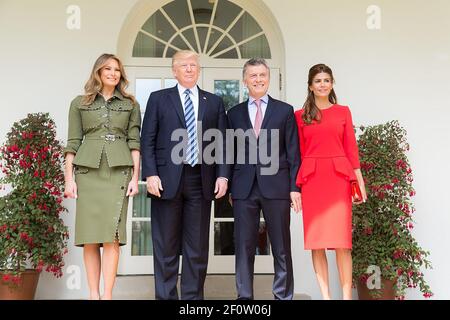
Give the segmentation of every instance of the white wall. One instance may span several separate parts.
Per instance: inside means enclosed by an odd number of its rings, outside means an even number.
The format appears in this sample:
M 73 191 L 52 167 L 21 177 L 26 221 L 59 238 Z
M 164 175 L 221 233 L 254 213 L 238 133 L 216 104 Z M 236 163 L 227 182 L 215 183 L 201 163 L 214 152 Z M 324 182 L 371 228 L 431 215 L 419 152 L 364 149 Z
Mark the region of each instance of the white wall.
M 350 105 L 355 124 L 376 124 L 396 119 L 406 128 L 411 148 L 409 155 L 415 178 L 416 196 L 414 200 L 416 207 L 414 235 L 424 249 L 431 251 L 430 259 L 435 269 L 423 273 L 437 299 L 449 299 L 450 277 L 447 272 L 450 266 L 450 259 L 447 253 L 450 235 L 446 228 L 450 222 L 450 211 L 445 202 L 448 198 L 447 183 L 450 179 L 448 160 L 450 156 L 449 141 L 450 100 L 449 96 L 450 86 L 450 2 L 445 0 L 415 1 L 400 0 L 392 1 L 384 0 L 372 1 L 362 0 L 316 1 L 312 0 L 290 1 L 264 0 L 275 16 L 284 18 L 278 20 L 286 45 L 286 66 L 287 101 L 300 108 L 305 98 L 308 68 L 317 63 L 325 63 L 332 67 L 337 83 L 336 90 L 340 103 Z M 309 292 L 313 298 L 320 298 L 320 292 L 315 282 L 309 252 L 303 252 L 303 233 L 298 231 L 298 243 L 294 244 L 296 292 Z M 366 8 L 374 3 L 381 8 L 381 30 L 368 30 L 366 26 Z M 334 285 L 332 294 L 336 297 L 340 296 L 338 278 L 336 270 L 331 276 Z M 418 299 L 423 298 L 418 290 L 408 292 L 407 298 Z M 329 254 L 332 262 L 335 254 Z M 295 227 L 302 230 L 299 222 Z
M 336 89 L 340 103 L 351 106 L 355 124 L 373 124 L 398 119 L 407 130 L 411 149 L 409 156 L 415 175 L 416 199 L 416 226 L 414 232 L 420 245 L 430 251 L 434 270 L 424 273 L 437 299 L 449 299 L 450 278 L 446 271 L 450 265 L 446 251 L 450 236 L 445 228 L 450 222 L 450 211 L 443 201 L 447 198 L 446 181 L 450 181 L 447 161 L 450 157 L 448 145 L 450 130 L 446 128 L 450 118 L 449 78 L 450 62 L 449 22 L 450 4 L 447 0 L 380 0 L 376 1 L 328 0 L 263 0 L 278 20 L 286 46 L 286 100 L 300 108 L 304 100 L 308 68 L 317 62 L 325 62 L 333 68 L 337 82 Z M 0 137 L 4 137 L 13 122 L 25 116 L 27 112 L 49 111 L 57 123 L 59 137 L 65 141 L 67 135 L 67 110 L 71 99 L 81 92 L 95 58 L 102 52 L 115 52 L 120 29 L 135 0 L 116 2 L 101 0 L 94 1 L 2 0 L 0 4 L 0 32 L 1 98 Z M 296 291 L 311 295 L 313 299 L 319 299 L 320 295 L 312 268 L 309 252 L 304 252 L 301 216 L 293 216 L 292 230 Z M 67 274 L 59 280 L 45 274 L 41 277 L 37 298 L 85 298 L 87 293 L 82 262 L 82 250 L 73 247 L 71 242 L 65 265 L 79 265 L 83 284 L 81 290 L 66 290 Z M 368 30 L 366 26 L 366 9 L 371 3 L 381 7 L 382 21 L 381 31 Z M 71 31 L 66 28 L 66 10 L 69 5 L 79 5 L 81 9 L 81 30 Z M 74 219 L 73 202 L 67 200 L 65 204 L 71 211 L 64 218 L 73 235 Z M 337 273 L 333 266 L 331 277 L 333 297 L 340 297 Z M 418 290 L 408 293 L 409 298 L 422 298 Z

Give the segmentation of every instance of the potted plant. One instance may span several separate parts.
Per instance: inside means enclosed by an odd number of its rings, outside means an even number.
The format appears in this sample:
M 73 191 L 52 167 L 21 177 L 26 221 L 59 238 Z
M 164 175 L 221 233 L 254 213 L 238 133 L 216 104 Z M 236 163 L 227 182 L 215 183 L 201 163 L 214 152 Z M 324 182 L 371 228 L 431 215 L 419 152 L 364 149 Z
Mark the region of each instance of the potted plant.
M 67 211 L 62 205 L 62 199 L 64 182 L 62 149 L 62 145 L 56 138 L 55 124 L 48 113 L 29 114 L 25 119 L 14 123 L 4 144 L 0 149 L 0 168 L 1 172 L 0 183 L 2 190 L 0 202 L 0 294 L 7 294 L 9 299 L 33 299 L 39 275 L 42 270 L 53 273 L 57 277 L 62 276 L 63 256 L 67 251 L 68 230 L 60 217 L 61 213 Z M 30 277 L 33 282 L 29 288 L 26 282 Z M 27 288 L 32 289 L 31 293 L 24 292 Z M 6 186 L 10 192 L 5 195 Z
M 406 139 L 406 131 L 399 125 L 398 121 L 392 121 L 385 124 L 366 127 L 361 127 L 358 141 L 362 173 L 364 177 L 368 196 L 367 202 L 353 207 L 353 280 L 358 289 L 360 299 L 374 298 L 383 299 L 394 298 L 403 300 L 407 288 L 419 288 L 425 298 L 431 297 L 432 293 L 424 278 L 421 268 L 431 268 L 431 264 L 427 259 L 430 253 L 422 249 L 412 235 L 414 207 L 411 198 L 416 194 L 412 185 L 413 179 L 412 170 L 405 152 L 410 149 Z M 384 292 L 390 285 L 392 292 L 392 297 L 388 297 Z M 379 281 L 378 277 L 385 281 Z

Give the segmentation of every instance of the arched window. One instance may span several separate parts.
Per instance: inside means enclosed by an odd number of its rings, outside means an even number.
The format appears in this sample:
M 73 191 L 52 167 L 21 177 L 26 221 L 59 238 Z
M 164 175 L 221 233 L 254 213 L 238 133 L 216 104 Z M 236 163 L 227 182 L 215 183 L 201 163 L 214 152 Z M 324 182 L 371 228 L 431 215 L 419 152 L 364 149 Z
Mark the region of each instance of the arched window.
M 247 12 L 237 5 L 227 0 L 174 0 L 157 10 L 142 26 L 135 39 L 132 53 L 133 57 L 171 58 L 176 51 L 188 49 L 212 58 L 229 59 L 246 59 L 256 56 L 271 59 L 271 54 L 269 45 L 266 35 L 256 20 Z

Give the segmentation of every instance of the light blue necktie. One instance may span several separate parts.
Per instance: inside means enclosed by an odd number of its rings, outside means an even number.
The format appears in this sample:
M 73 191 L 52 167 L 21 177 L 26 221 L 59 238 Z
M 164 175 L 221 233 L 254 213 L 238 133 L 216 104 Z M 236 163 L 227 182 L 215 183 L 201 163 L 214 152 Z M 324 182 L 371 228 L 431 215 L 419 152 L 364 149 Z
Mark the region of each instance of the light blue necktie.
M 196 124 L 196 120 L 195 116 L 193 103 L 191 99 L 190 100 L 190 95 L 191 91 L 187 88 L 184 93 L 186 95 L 184 104 L 185 108 L 184 110 L 185 120 L 188 136 L 188 143 L 186 155 L 186 162 L 193 167 L 197 164 L 198 160 L 198 146 Z

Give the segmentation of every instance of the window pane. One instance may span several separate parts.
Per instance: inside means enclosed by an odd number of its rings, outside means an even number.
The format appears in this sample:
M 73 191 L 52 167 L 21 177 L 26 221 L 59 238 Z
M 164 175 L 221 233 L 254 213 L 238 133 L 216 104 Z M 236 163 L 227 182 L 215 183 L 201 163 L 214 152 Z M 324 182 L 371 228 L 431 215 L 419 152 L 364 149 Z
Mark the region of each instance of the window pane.
M 242 10 L 240 7 L 234 4 L 229 1 L 220 0 L 218 4 L 217 11 L 213 24 L 223 29 L 225 31 L 236 17 Z
M 189 12 L 187 2 L 186 0 L 177 0 L 169 3 L 163 7 L 163 8 L 178 28 L 180 29 L 188 25 L 191 25 L 191 21 Z
M 151 221 L 132 221 L 132 241 L 131 256 L 138 256 L 153 255 L 152 239 L 151 234 Z
M 231 29 L 229 33 L 234 39 L 238 43 L 262 31 L 262 30 L 258 24 L 252 16 L 246 12 L 237 22 L 235 26 Z
M 166 56 L 164 57 L 168 58 L 172 58 L 173 56 L 176 52 L 176 50 L 170 47 L 168 47 L 166 54 Z
M 139 190 L 139 194 L 133 197 L 133 204 L 132 217 L 135 218 L 146 217 L 150 218 L 151 199 L 147 197 L 147 191 L 146 184 L 141 182 L 138 186 Z
M 234 222 L 214 222 L 214 255 L 235 255 L 234 227 Z M 257 236 L 256 249 L 256 255 L 270 255 L 270 248 L 266 225 L 264 221 L 261 221 L 259 227 Z
M 236 59 L 238 58 L 238 54 L 236 48 L 234 48 L 230 50 L 221 55 L 217 56 L 217 58 L 222 59 Z
M 207 0 L 191 0 L 194 16 L 194 17 L 196 24 L 204 23 L 209 24 L 213 8 L 214 2 L 215 1 Z
M 163 52 L 165 45 L 162 43 L 152 38 L 141 32 L 139 32 L 136 38 L 133 49 L 133 54 L 132 52 L 133 57 L 162 57 Z
M 247 59 L 254 57 L 259 57 L 269 59 L 271 58 L 271 54 L 269 45 L 267 39 L 265 35 L 262 35 L 244 44 L 239 47 L 241 51 L 241 57 Z
M 214 80 L 214 93 L 219 96 L 224 100 L 225 110 L 228 111 L 232 107 L 239 103 L 239 95 L 240 93 L 239 80 Z
M 226 196 L 219 199 L 215 200 L 214 201 L 214 218 L 231 218 L 233 217 L 233 213 L 232 208 L 228 200 L 228 196 Z
M 211 29 L 210 36 L 208 42 L 208 47 L 206 51 L 206 52 L 210 52 L 209 51 L 219 38 L 220 38 L 222 34 L 223 33 L 217 30 Z
M 183 34 L 190 44 L 196 51 L 197 49 L 197 43 L 195 38 L 195 34 L 194 33 L 193 28 L 191 28 L 184 31 Z M 181 40 L 185 43 L 182 39 Z
M 214 255 L 235 255 L 234 234 L 234 222 L 214 222 Z
M 189 48 L 185 41 L 184 41 L 179 35 L 175 37 L 175 39 L 170 43 L 175 46 L 181 50 L 188 50 Z M 194 47 L 195 49 L 195 46 Z
M 170 37 L 174 34 L 175 31 L 171 25 L 159 10 L 153 14 L 145 23 L 142 27 L 143 30 L 165 41 L 168 41 Z
M 203 50 L 205 43 L 208 30 L 208 28 L 204 27 L 198 27 L 197 30 L 201 47 L 202 51 Z
M 164 82 L 164 88 L 168 88 L 173 87 L 177 84 L 177 80 L 175 79 L 165 79 Z
M 145 110 L 147 103 L 149 97 L 152 92 L 155 91 L 162 89 L 161 86 L 161 79 L 136 79 L 136 93 L 135 93 L 137 101 L 139 102 L 141 108 L 141 112 L 145 112 Z
M 219 44 L 214 50 L 211 54 L 212 55 L 213 55 L 220 52 L 221 51 L 228 48 L 232 46 L 233 44 L 229 38 L 228 37 L 224 37 Z
M 258 235 L 256 249 L 256 255 L 270 255 L 270 250 L 268 234 L 266 225 L 265 221 L 260 221 L 258 232 Z

